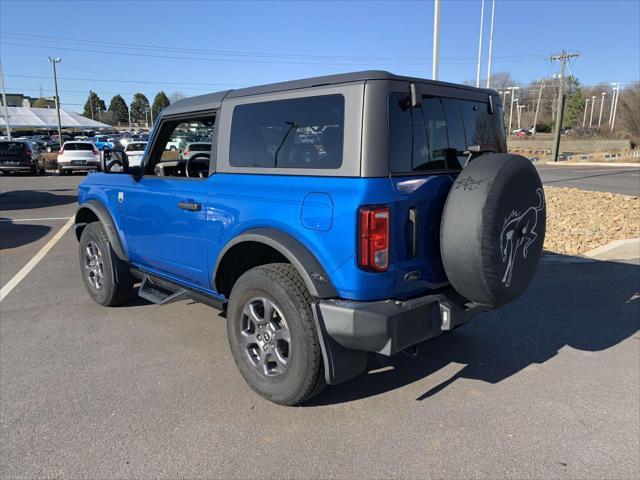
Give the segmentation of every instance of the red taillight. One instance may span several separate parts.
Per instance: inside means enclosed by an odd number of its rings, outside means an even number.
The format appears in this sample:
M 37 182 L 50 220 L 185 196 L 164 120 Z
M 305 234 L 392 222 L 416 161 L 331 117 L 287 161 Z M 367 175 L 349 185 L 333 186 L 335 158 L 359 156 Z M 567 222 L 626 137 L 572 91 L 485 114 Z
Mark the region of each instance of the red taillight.
M 359 263 L 360 267 L 380 272 L 388 270 L 389 264 L 389 239 L 390 209 L 387 207 L 362 207 L 359 211 Z
M 60 151 L 59 149 L 58 156 L 64 154 L 64 145 L 61 149 Z
M 31 157 L 31 152 L 27 150 L 28 151 L 24 151 L 23 154 L 24 157 Z
M 191 150 L 187 149 L 183 151 L 183 155 L 188 156 L 190 155 L 190 151 Z
M 99 153 L 98 149 L 94 146 L 96 145 L 92 145 L 93 154 L 96 155 L 100 154 Z

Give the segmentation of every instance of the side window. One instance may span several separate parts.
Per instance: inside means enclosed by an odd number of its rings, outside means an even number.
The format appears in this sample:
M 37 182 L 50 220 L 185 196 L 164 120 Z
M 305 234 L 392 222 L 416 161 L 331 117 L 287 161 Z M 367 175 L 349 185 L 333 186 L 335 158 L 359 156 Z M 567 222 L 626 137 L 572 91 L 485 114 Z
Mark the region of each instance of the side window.
M 211 154 L 211 144 L 215 120 L 215 116 L 199 116 L 192 119 L 164 120 L 161 125 L 149 155 L 149 159 L 145 166 L 145 175 L 198 178 L 208 177 Z
M 490 144 L 495 144 L 495 123 L 493 120 L 494 116 L 488 114 L 488 104 L 469 101 L 460 101 L 465 127 L 467 145 Z
M 310 97 L 239 105 L 234 108 L 231 127 L 229 159 L 231 167 L 335 169 L 340 168 L 342 161 L 344 129 L 344 98 L 341 94 Z
M 465 135 L 465 129 L 459 100 L 448 98 L 443 98 L 442 100 L 449 128 L 448 129 L 449 148 L 455 149 L 458 161 L 463 166 L 467 160 L 467 156 L 462 154 L 467 148 L 468 144 Z

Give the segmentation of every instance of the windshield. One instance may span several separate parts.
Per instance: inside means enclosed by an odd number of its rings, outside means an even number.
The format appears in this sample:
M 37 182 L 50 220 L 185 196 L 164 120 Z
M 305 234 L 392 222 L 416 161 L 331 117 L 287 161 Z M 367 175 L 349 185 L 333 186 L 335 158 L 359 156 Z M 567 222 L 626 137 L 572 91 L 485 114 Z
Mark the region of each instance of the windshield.
M 19 142 L 0 142 L 0 153 L 7 154 L 18 154 L 24 152 L 26 149 L 26 144 Z
M 101 142 L 107 142 L 108 140 L 108 138 L 106 137 L 100 136 L 102 137 L 97 137 L 96 141 Z
M 64 145 L 64 150 L 73 151 L 92 151 L 94 147 L 91 143 L 67 143 L 65 144 Z
M 126 148 L 126 151 L 144 151 L 146 146 L 146 143 L 129 143 Z
M 500 152 L 506 151 L 501 109 L 490 115 L 487 103 L 443 97 L 423 97 L 422 107 L 410 107 L 406 94 L 394 93 L 389 96 L 389 168 L 392 173 L 415 173 L 420 172 L 461 170 L 469 156 L 465 153 L 471 145 L 479 145 Z
M 192 151 L 207 151 L 211 150 L 211 144 L 192 144 L 187 147 Z

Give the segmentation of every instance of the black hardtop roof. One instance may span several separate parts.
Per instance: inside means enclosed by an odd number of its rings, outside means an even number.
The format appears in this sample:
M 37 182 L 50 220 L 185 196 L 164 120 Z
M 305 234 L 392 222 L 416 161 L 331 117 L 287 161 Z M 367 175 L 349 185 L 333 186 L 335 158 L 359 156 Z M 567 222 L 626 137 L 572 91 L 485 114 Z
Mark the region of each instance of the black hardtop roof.
M 162 110 L 162 115 L 186 113 L 201 110 L 207 110 L 219 108 L 224 98 L 233 98 L 307 88 L 345 83 L 362 82 L 369 80 L 395 80 L 446 86 L 484 92 L 488 94 L 498 94 L 492 89 L 481 89 L 471 86 L 431 80 L 421 78 L 396 75 L 386 71 L 371 70 L 308 78 L 250 87 L 232 90 L 228 90 L 191 97 L 176 101 Z

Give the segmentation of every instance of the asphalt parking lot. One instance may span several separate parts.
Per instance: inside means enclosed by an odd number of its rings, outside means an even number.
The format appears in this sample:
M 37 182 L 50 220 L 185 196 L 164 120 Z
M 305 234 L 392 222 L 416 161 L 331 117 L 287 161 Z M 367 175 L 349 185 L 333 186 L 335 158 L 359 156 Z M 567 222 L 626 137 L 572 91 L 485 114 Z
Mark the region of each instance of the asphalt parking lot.
M 569 187 L 595 191 L 609 192 L 626 195 L 640 196 L 640 164 L 634 167 L 613 165 L 609 166 L 580 165 L 562 165 L 561 161 L 559 165 L 552 165 L 544 163 L 535 163 L 545 186 Z
M 93 304 L 84 290 L 77 263 L 77 242 L 70 228 L 0 304 L 0 478 L 126 478 L 174 477 L 188 478 L 588 478 L 635 479 L 640 477 L 640 272 L 637 262 L 544 262 L 531 288 L 520 300 L 498 311 L 485 314 L 459 329 L 421 345 L 416 359 L 399 355 L 386 364 L 372 364 L 371 372 L 340 386 L 331 387 L 305 407 L 283 408 L 260 399 L 247 387 L 236 370 L 227 343 L 225 321 L 214 309 L 187 300 L 161 307 L 137 299 L 122 307 L 109 309 Z M 6 285 L 61 229 L 75 209 L 75 188 L 82 177 L 0 177 L 0 284 Z

